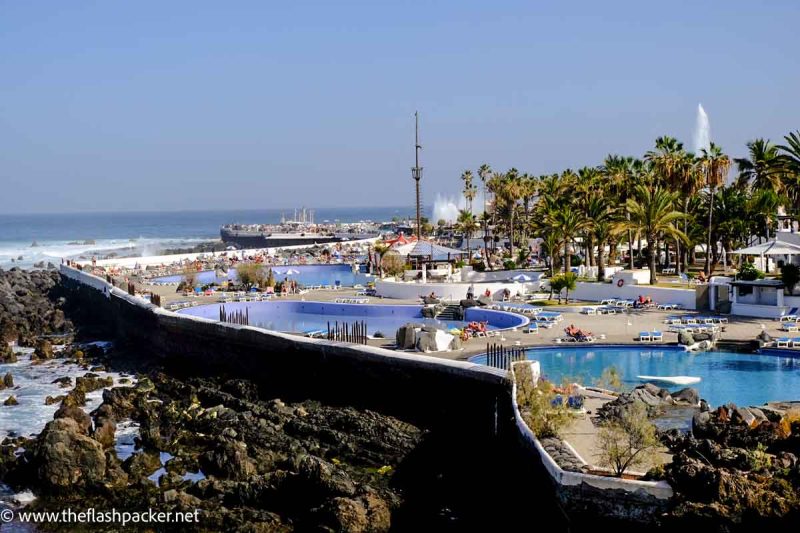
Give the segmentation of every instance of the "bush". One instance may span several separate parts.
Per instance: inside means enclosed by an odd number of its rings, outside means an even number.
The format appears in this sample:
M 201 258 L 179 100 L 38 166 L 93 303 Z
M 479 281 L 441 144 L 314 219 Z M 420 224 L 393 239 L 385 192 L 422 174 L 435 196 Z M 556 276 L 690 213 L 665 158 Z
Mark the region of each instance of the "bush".
M 620 391 L 622 388 L 622 372 L 613 365 L 612 366 L 604 368 L 600 377 L 596 381 L 596 385 L 601 388 L 614 391 Z
M 513 259 L 507 259 L 503 262 L 503 266 L 505 270 L 512 270 L 516 268 L 516 263 Z
M 794 264 L 788 263 L 781 266 L 781 274 L 782 280 L 788 289 L 790 294 L 793 294 L 794 288 L 800 280 L 800 268 Z
M 640 402 L 633 402 L 624 409 L 619 419 L 610 419 L 603 422 L 597 436 L 597 445 L 599 453 L 598 465 L 610 467 L 617 476 L 622 476 L 628 468 L 644 465 L 650 462 L 660 442 L 657 436 L 655 426 L 649 421 L 644 403 Z
M 458 269 L 463 268 L 466 264 L 467 263 L 463 260 L 458 260 L 460 261 L 456 261 L 454 266 Z
M 259 263 L 245 263 L 237 266 L 237 278 L 241 284 L 247 287 L 262 286 L 266 280 L 264 269 Z
M 580 266 L 583 264 L 583 260 L 579 256 L 575 255 L 571 255 L 570 263 L 572 267 L 575 267 Z
M 538 438 L 557 437 L 559 433 L 571 420 L 570 414 L 563 402 L 552 403 L 556 395 L 552 383 L 540 379 L 534 387 L 529 365 L 518 365 L 515 371 L 515 375 L 517 383 L 517 401 L 522 413 L 525 422 Z
M 381 268 L 386 275 L 393 276 L 398 276 L 402 275 L 405 269 L 405 263 L 400 255 L 395 251 L 389 251 L 384 254 L 381 260 Z
M 472 266 L 473 270 L 477 272 L 484 272 L 486 267 L 485 268 L 485 264 L 481 261 L 472 261 L 469 266 Z
M 737 275 L 737 279 L 748 281 L 758 280 L 764 278 L 764 273 L 756 268 L 753 263 L 745 262 L 739 270 Z
M 197 281 L 197 268 L 193 265 L 187 265 L 183 270 L 182 274 L 183 278 L 183 287 L 188 290 L 194 289 Z

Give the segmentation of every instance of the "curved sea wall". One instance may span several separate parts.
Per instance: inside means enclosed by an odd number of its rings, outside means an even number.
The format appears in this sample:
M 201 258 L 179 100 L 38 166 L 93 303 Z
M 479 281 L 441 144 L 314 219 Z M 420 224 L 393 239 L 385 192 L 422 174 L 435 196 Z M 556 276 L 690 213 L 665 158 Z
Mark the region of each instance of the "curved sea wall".
M 539 498 L 543 504 L 552 494 L 541 481 L 548 478 L 563 509 L 568 510 L 571 521 L 579 520 L 596 525 L 606 519 L 622 519 L 643 522 L 654 520 L 667 501 L 672 490 L 659 484 L 622 480 L 563 471 L 543 448 L 523 420 L 517 406 L 515 386 L 506 371 L 481 365 L 371 347 L 301 337 L 166 311 L 110 285 L 101 279 L 67 266 L 61 266 L 63 284 L 86 318 L 104 327 L 119 343 L 161 359 L 178 372 L 191 375 L 206 374 L 245 376 L 272 394 L 292 401 L 311 398 L 332 404 L 356 406 L 394 415 L 420 425 L 452 431 L 466 447 L 476 447 L 476 460 L 480 460 L 481 442 L 518 442 L 521 446 L 521 472 L 530 472 L 520 487 L 519 476 L 515 481 L 515 489 L 532 491 L 530 498 Z
M 452 421 L 468 423 L 481 431 L 495 434 L 513 426 L 510 404 L 510 386 L 506 372 L 473 363 L 446 360 L 418 354 L 397 352 L 380 348 L 307 338 L 170 312 L 112 286 L 99 278 L 67 266 L 61 266 L 63 284 L 80 304 L 80 311 L 93 323 L 103 324 L 118 342 L 160 358 L 177 368 L 199 374 L 221 373 L 245 376 L 260 383 L 266 389 L 289 400 L 313 398 L 337 404 L 345 404 L 377 410 L 428 425 Z

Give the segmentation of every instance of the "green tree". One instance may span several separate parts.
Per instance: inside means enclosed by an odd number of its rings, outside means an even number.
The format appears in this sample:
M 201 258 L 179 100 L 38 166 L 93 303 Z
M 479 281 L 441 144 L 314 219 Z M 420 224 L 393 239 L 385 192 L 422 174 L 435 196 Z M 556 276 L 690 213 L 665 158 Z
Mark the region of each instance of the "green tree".
M 706 272 L 710 277 L 712 239 L 711 240 L 712 230 L 714 199 L 714 192 L 716 188 L 724 184 L 730 170 L 731 162 L 728 156 L 722 152 L 721 148 L 712 142 L 708 149 L 703 149 L 699 163 L 704 178 L 705 184 L 709 189 L 709 202 L 705 267 Z
M 760 138 L 747 143 L 748 157 L 734 159 L 738 170 L 737 184 L 743 188 L 751 188 L 757 190 L 769 190 L 779 194 L 783 189 L 783 175 L 785 171 L 784 162 L 779 154 L 778 147 L 772 144 L 767 140 Z
M 650 271 L 650 285 L 657 284 L 656 265 L 656 245 L 659 238 L 664 237 L 678 238 L 687 242 L 686 235 L 673 224 L 684 218 L 685 214 L 673 208 L 677 198 L 675 193 L 668 192 L 660 187 L 650 187 L 639 185 L 633 190 L 633 196 L 626 201 L 626 208 L 630 216 L 630 220 L 622 222 L 621 226 L 626 229 L 640 232 L 645 235 L 648 243 L 648 263 Z
M 786 263 L 781 268 L 781 277 L 783 282 L 789 291 L 790 295 L 792 295 L 795 287 L 800 280 L 800 269 L 798 266 L 791 263 Z
M 480 226 L 475 217 L 469 210 L 464 209 L 459 211 L 457 223 L 457 227 L 463 234 L 467 242 L 468 255 L 471 256 L 470 251 L 470 241 L 473 233 L 478 230 Z
M 503 174 L 495 174 L 488 183 L 490 189 L 494 195 L 499 206 L 495 205 L 494 209 L 502 208 L 507 215 L 507 230 L 509 239 L 510 251 L 512 258 L 514 255 L 514 217 L 517 203 L 522 197 L 523 190 L 519 174 L 517 170 L 513 168 Z
M 621 477 L 629 468 L 650 463 L 660 443 L 654 426 L 648 419 L 645 404 L 637 401 L 627 405 L 618 419 L 611 419 L 603 422 L 597 436 L 597 445 L 599 453 L 599 465 L 610 467 L 617 476 Z
M 246 287 L 250 288 L 263 285 L 266 279 L 263 267 L 257 263 L 245 263 L 237 265 L 236 271 L 239 282 Z
M 580 232 L 589 227 L 589 220 L 577 209 L 571 205 L 562 205 L 557 209 L 548 213 L 547 222 L 552 225 L 561 237 L 564 250 L 565 261 L 564 262 L 564 272 L 568 273 L 571 263 L 571 245 Z
M 466 170 L 461 174 L 461 179 L 464 183 L 463 193 L 469 213 L 473 213 L 473 202 L 477 192 L 477 188 L 474 184 L 472 171 Z

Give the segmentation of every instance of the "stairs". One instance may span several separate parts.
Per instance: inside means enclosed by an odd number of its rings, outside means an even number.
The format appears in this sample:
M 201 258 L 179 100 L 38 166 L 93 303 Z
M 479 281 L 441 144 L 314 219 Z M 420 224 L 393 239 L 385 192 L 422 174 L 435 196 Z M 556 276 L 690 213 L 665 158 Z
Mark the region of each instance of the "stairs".
M 435 316 L 436 319 L 441 320 L 445 320 L 454 321 L 461 320 L 461 309 L 460 305 L 456 304 L 451 304 L 443 307 Z

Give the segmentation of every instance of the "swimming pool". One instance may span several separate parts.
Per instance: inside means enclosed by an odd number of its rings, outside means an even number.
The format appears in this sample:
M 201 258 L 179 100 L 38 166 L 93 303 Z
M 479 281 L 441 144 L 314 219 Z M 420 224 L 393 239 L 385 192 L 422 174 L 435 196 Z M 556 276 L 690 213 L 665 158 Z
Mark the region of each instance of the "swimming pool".
M 339 304 L 328 302 L 313 302 L 291 300 L 287 301 L 252 302 L 239 302 L 198 306 L 179 311 L 178 313 L 218 320 L 220 305 L 224 305 L 227 312 L 247 309 L 250 325 L 276 331 L 305 333 L 310 331 L 327 330 L 327 323 L 366 321 L 368 335 L 373 335 L 378 331 L 387 337 L 394 337 L 397 329 L 408 322 L 423 323 L 448 329 L 462 327 L 469 321 L 488 321 L 488 329 L 502 329 L 524 326 L 529 319 L 511 313 L 475 308 L 470 308 L 465 311 L 465 321 L 444 321 L 422 318 L 421 312 L 422 306 L 408 305 Z
M 282 281 L 287 278 L 297 281 L 300 286 L 325 285 L 335 285 L 337 281 L 343 287 L 356 285 L 357 276 L 353 272 L 351 266 L 346 264 L 336 264 L 334 265 L 292 265 L 264 266 L 265 270 L 272 268 L 276 281 Z M 230 268 L 227 273 L 227 277 L 217 278 L 214 271 L 207 271 L 199 272 L 197 276 L 197 283 L 203 285 L 227 280 L 236 281 L 236 268 Z M 167 284 L 178 283 L 183 279 L 183 275 L 178 274 L 153 278 L 149 281 L 156 284 Z
M 577 346 L 528 350 L 528 358 L 540 361 L 542 374 L 549 379 L 559 383 L 564 376 L 592 385 L 606 367 L 614 366 L 621 372 L 624 384 L 631 387 L 642 383 L 636 375 L 667 376 L 683 375 L 700 377 L 703 381 L 691 386 L 698 389 L 702 398 L 715 406 L 731 402 L 741 405 L 760 405 L 768 401 L 799 399 L 800 393 L 800 357 L 788 357 L 719 351 L 694 353 L 675 347 L 656 347 L 645 349 L 628 346 L 609 347 L 595 346 Z M 473 357 L 471 361 L 486 364 L 485 355 Z M 674 391 L 683 387 L 667 387 Z

